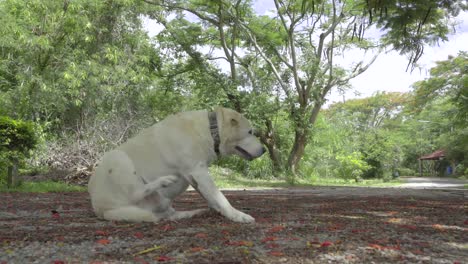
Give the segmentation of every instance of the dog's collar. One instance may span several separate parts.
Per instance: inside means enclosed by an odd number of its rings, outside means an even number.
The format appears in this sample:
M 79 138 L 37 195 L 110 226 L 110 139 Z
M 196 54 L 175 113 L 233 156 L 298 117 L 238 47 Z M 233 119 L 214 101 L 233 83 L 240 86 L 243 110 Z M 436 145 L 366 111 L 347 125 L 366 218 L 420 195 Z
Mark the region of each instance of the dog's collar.
M 212 138 L 213 138 L 214 144 L 214 150 L 217 155 L 219 155 L 220 152 L 219 151 L 220 140 L 218 126 L 217 121 L 217 117 L 216 112 L 208 112 L 209 126 Z

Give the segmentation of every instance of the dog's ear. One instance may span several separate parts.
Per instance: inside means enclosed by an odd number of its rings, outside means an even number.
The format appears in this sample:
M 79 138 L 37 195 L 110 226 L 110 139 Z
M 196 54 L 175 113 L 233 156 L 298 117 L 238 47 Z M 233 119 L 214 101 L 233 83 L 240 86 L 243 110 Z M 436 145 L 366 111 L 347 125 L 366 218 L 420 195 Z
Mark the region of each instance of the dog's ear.
M 238 126 L 239 123 L 238 120 L 234 119 L 236 118 L 231 118 L 230 123 L 232 124 L 230 125 L 234 127 Z

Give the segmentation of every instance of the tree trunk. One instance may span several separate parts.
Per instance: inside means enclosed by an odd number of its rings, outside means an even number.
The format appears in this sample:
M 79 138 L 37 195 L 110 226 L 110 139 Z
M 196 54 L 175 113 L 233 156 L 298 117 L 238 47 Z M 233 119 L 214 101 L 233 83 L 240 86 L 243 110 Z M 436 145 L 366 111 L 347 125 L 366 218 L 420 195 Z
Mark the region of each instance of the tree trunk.
M 273 172 L 275 175 L 283 171 L 283 167 L 284 168 L 282 163 L 280 153 L 274 141 L 264 141 L 262 136 L 261 140 L 263 144 L 267 147 L 269 156 L 272 162 L 273 170 Z
M 15 187 L 19 185 L 18 168 L 19 161 L 15 158 L 14 157 L 11 161 L 12 163 L 8 168 L 7 181 L 7 185 L 10 189 L 10 187 Z
M 258 135 L 260 137 L 260 141 L 267 147 L 270 159 L 271 159 L 273 168 L 273 174 L 277 174 L 283 171 L 284 168 L 280 152 L 278 149 L 277 145 L 276 136 L 274 132 L 273 127 L 271 120 L 266 120 L 265 124 L 267 128 L 267 131 Z
M 297 128 L 295 134 L 294 143 L 288 159 L 287 167 L 293 175 L 297 174 L 299 166 L 299 163 L 304 153 L 305 148 L 307 143 L 308 131 L 309 130 L 302 130 L 301 128 Z

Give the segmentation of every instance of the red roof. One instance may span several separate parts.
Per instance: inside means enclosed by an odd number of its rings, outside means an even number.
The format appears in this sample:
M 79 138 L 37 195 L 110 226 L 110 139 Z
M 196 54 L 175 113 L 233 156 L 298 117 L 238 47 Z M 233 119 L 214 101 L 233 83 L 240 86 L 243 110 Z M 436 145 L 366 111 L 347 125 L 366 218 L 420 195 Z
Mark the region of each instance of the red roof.
M 419 160 L 439 160 L 441 158 L 445 157 L 445 151 L 443 150 L 438 150 L 430 154 L 419 157 Z

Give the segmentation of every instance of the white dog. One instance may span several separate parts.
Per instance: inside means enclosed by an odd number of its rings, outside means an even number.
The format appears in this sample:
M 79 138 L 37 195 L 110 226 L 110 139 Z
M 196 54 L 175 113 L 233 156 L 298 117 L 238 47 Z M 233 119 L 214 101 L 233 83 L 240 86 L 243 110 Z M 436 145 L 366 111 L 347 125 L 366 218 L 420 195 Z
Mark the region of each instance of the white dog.
M 116 149 L 106 153 L 90 179 L 88 186 L 93 208 L 98 217 L 110 220 L 119 220 L 157 222 L 161 219 L 169 219 L 173 220 L 191 217 L 204 211 L 203 209 L 188 211 L 175 211 L 172 206 L 172 201 L 191 185 L 206 199 L 210 207 L 214 209 L 232 221 L 247 223 L 255 222 L 254 218 L 234 208 L 216 186 L 208 171 L 208 164 L 220 155 L 227 155 L 236 154 L 246 159 L 251 160 L 262 155 L 266 151 L 253 134 L 252 129 L 247 119 L 237 112 L 226 108 L 217 108 L 214 112 L 202 111 L 194 111 L 181 113 L 173 115 L 145 130 Z

